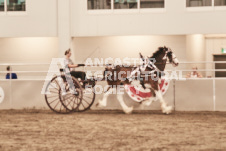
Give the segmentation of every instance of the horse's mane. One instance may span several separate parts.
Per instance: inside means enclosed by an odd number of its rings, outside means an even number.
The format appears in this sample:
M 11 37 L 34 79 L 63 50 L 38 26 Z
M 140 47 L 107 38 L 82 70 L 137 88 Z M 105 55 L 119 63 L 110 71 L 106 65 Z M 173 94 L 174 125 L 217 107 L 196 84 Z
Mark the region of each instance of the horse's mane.
M 162 52 L 163 54 L 164 48 L 165 47 L 159 47 L 158 50 L 155 51 L 151 57 L 152 58 L 157 58 Z

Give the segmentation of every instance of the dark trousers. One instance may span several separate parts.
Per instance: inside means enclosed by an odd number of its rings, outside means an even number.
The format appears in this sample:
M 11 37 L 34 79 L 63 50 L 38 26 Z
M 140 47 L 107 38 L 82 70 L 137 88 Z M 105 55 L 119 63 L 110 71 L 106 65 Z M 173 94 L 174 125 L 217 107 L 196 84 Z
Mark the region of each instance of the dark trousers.
M 80 78 L 81 80 L 85 80 L 86 76 L 85 72 L 81 71 L 72 71 L 70 72 L 71 76 L 72 76 L 76 78 Z

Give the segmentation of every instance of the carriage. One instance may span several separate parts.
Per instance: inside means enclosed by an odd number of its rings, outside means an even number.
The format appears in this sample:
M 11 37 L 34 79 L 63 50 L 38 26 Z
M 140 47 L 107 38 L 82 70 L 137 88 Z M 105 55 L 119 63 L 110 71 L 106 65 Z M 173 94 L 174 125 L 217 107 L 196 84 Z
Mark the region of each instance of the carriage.
M 51 110 L 55 112 L 64 114 L 74 112 L 80 112 L 88 110 L 93 104 L 95 100 L 95 88 L 97 77 L 88 78 L 85 72 L 81 71 L 75 71 L 72 73 L 68 74 L 61 68 L 61 75 L 54 76 L 46 87 L 45 99 L 47 104 Z M 166 60 L 168 59 L 170 63 L 176 66 L 178 65 L 178 61 L 175 56 L 169 48 L 165 47 L 161 47 L 149 58 L 155 58 L 158 62 L 149 62 L 145 68 L 145 71 L 147 71 L 151 74 L 146 81 L 140 81 L 140 85 L 145 89 L 145 87 L 151 91 L 147 92 L 146 98 L 142 98 L 144 96 L 136 97 L 141 104 L 145 104 L 149 106 L 152 102 L 154 97 L 155 102 L 158 98 L 161 104 L 162 112 L 168 114 L 172 111 L 172 107 L 167 105 L 162 96 L 165 90 L 161 88 L 165 85 L 163 84 L 169 85 L 163 81 L 159 82 L 160 81 L 153 80 L 153 74 L 155 77 L 156 73 L 163 72 L 166 64 Z M 128 82 L 128 75 L 125 74 L 122 78 L 127 79 L 127 81 L 123 81 L 120 79 L 111 80 L 107 79 L 108 86 L 119 85 L 124 85 L 126 92 L 132 97 L 131 92 L 127 92 L 132 88 L 125 84 L 131 84 L 132 81 Z M 105 70 L 106 71 L 112 70 L 111 71 L 116 74 L 121 71 L 129 71 L 133 72 L 138 67 L 130 67 L 132 68 L 124 67 L 106 67 Z M 117 98 L 122 108 L 125 113 L 131 113 L 134 107 L 129 107 L 125 104 L 121 94 L 117 94 Z M 98 102 L 96 106 L 106 106 L 107 98 L 109 94 L 108 91 L 113 89 L 110 86 L 105 93 L 103 99 Z M 110 79 L 114 79 L 115 75 L 113 73 Z M 70 82 L 68 82 L 69 75 L 71 78 Z M 149 93 L 153 94 L 153 97 L 150 97 Z M 142 55 L 140 59 L 144 59 Z M 104 71 L 104 76 L 106 76 L 105 73 Z M 71 89 L 73 85 L 73 90 Z
M 86 110 L 90 108 L 94 102 L 95 98 L 95 89 L 94 89 L 96 81 L 95 79 L 87 79 L 86 74 L 85 72 L 81 71 L 74 71 L 73 74 L 75 76 L 71 76 L 73 84 L 75 89 L 75 93 L 71 93 L 70 90 L 70 85 L 67 81 L 66 76 L 68 75 L 65 75 L 63 69 L 60 69 L 61 75 L 56 75 L 58 76 L 53 77 L 46 87 L 46 91 L 47 91 L 51 92 L 45 94 L 45 99 L 48 106 L 51 110 L 57 113 L 65 114 L 73 112 L 81 112 Z M 62 89 L 62 85 L 64 87 L 66 94 L 63 95 Z

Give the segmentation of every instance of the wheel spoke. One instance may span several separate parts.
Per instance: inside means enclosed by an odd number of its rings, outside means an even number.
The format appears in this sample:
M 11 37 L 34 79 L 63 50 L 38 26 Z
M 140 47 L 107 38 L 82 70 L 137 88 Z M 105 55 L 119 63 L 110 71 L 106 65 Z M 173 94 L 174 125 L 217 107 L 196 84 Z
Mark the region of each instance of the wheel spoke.
M 77 105 L 79 105 L 79 99 L 77 98 L 76 97 Z
M 59 99 L 57 98 L 55 99 L 48 104 L 50 104 Z
M 58 97 L 58 95 L 54 96 L 48 96 L 46 97 L 50 98 Z
M 74 110 L 75 101 L 73 101 L 73 108 Z M 76 99 L 77 98 L 73 98 L 72 100 Z
M 73 107 L 71 105 L 71 100 L 73 99 L 67 99 L 69 100 L 66 106 L 70 105 L 72 108 L 73 110 Z
M 59 102 L 55 105 L 54 109 L 55 109 L 57 105 L 58 105 L 60 101 L 57 101 Z
M 51 84 L 53 83 L 49 84 L 53 86 L 50 88 L 56 89 L 58 91 L 60 90 L 58 89 Z
M 50 93 L 59 93 L 59 91 L 51 91 L 50 89 Z
M 85 107 L 83 103 L 81 102 L 82 105 L 85 110 Z
M 64 98 L 64 100 L 66 100 L 74 96 L 70 95 L 65 95 Z
M 83 98 L 84 97 L 92 99 L 92 97 L 86 96 L 84 94 Z
M 73 99 L 74 98 L 70 99 L 70 103 L 69 103 L 72 108 L 73 109 L 74 109 L 72 105 L 71 106 L 71 101 L 73 104 Z
M 83 98 L 83 102 L 84 100 L 89 106 L 90 102 L 89 104 L 87 100 Z
M 56 79 L 54 80 L 55 82 L 58 86 L 58 88 L 62 88 L 61 87 L 57 80 Z M 64 83 L 63 82 L 63 84 L 64 84 Z M 58 90 L 58 89 L 57 88 L 57 90 Z

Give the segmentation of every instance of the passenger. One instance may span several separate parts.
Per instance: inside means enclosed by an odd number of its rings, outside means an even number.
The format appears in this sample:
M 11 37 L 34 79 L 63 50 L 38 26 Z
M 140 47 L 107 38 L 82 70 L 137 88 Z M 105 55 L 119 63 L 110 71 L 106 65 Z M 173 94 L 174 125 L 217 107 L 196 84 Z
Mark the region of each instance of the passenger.
M 12 71 L 10 76 L 11 67 L 9 66 L 8 65 L 6 69 L 8 72 L 6 75 L 6 79 L 17 79 L 17 74 L 16 73 L 12 73 Z
M 201 73 L 197 72 L 198 69 L 197 66 L 196 66 L 192 67 L 192 69 L 193 71 L 187 74 L 186 78 L 202 78 L 203 77 Z

